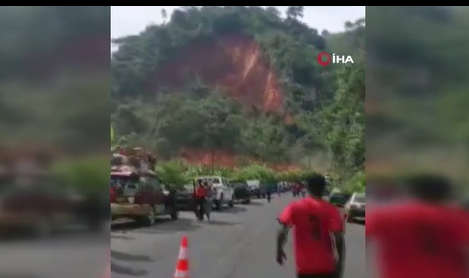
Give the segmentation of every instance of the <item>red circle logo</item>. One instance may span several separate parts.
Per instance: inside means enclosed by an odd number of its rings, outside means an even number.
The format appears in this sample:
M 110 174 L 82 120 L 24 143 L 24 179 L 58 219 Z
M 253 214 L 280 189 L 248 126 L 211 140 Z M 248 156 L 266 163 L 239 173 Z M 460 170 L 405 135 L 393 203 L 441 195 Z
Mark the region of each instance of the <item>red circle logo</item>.
M 330 54 L 326 52 L 320 52 L 317 57 L 317 63 L 318 61 L 319 65 L 324 66 L 329 65 L 332 59 L 332 58 Z

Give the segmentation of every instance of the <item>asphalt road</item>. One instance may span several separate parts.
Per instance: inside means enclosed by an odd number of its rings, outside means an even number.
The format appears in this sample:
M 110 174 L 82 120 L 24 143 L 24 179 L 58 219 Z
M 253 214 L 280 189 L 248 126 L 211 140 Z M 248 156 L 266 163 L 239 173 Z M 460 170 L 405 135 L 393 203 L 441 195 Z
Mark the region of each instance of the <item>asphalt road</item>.
M 91 235 L 81 232 L 73 233 L 69 232 L 51 237 L 46 239 L 35 239 L 27 240 L 20 238 L 13 240 L 8 240 L 2 239 L 0 242 L 0 277 L 11 278 L 75 278 L 94 277 L 101 278 L 104 266 L 109 257 L 109 235 L 106 231 L 98 235 Z
M 237 205 L 233 208 L 214 213 L 212 217 L 213 223 L 199 223 L 195 221 L 193 213 L 185 212 L 181 214 L 181 219 L 175 222 L 164 221 L 152 227 L 141 228 L 122 225 L 111 232 L 111 266 L 113 278 L 136 277 L 169 278 L 173 277 L 180 241 L 183 235 L 187 235 L 189 242 L 188 248 L 190 268 L 189 273 L 191 278 L 235 278 L 258 277 L 281 278 L 294 277 L 293 257 L 290 238 L 287 250 L 287 263 L 282 267 L 277 265 L 274 258 L 276 223 L 275 218 L 282 208 L 293 198 L 286 194 L 268 205 L 265 200 L 255 200 L 249 205 Z M 361 278 L 368 277 L 366 269 L 364 227 L 358 224 L 351 224 L 346 227 L 347 256 L 346 261 L 345 278 Z

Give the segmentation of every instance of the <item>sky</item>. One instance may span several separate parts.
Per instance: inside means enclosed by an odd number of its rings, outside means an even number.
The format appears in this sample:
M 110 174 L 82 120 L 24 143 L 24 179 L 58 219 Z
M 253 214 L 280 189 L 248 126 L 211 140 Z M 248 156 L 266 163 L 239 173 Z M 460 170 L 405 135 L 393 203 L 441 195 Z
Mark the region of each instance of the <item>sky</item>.
M 174 9 L 179 6 L 111 6 L 111 38 L 116 38 L 124 36 L 137 34 L 144 30 L 146 26 L 154 23 L 158 24 L 162 22 L 161 11 L 164 8 L 167 12 L 168 18 Z M 330 32 L 337 32 L 343 30 L 345 21 L 353 21 L 360 18 L 365 17 L 365 6 L 304 6 L 304 16 L 303 21 L 320 32 L 327 29 Z M 284 13 L 288 6 L 274 6 Z

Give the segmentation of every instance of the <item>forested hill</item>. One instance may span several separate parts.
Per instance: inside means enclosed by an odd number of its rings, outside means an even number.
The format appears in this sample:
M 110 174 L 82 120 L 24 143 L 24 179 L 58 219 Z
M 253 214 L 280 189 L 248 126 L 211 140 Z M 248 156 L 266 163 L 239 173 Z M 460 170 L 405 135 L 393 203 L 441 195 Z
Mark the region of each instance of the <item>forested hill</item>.
M 233 166 L 243 159 L 282 164 L 300 164 L 320 154 L 328 158 L 320 162 L 331 162 L 334 167 L 348 170 L 362 168 L 364 156 L 363 139 L 364 115 L 364 20 L 346 24 L 347 31 L 341 34 L 333 34 L 307 26 L 302 22 L 303 6 L 290 6 L 284 18 L 276 9 L 251 6 L 197 7 L 185 6 L 174 11 L 169 19 L 163 10 L 164 24 L 149 26 L 138 35 L 115 39 L 113 43 L 118 49 L 112 56 L 112 91 L 113 109 L 112 120 L 121 144 L 141 145 L 154 150 L 160 158 L 180 157 L 199 162 L 216 157 L 217 163 Z M 317 62 L 317 53 L 330 49 L 353 54 L 355 64 L 327 67 L 320 67 Z
M 463 175 L 467 178 L 469 138 L 468 89 L 469 35 L 467 31 L 469 24 L 469 11 L 468 7 L 434 6 L 367 6 L 367 20 L 370 24 L 367 28 L 367 89 L 366 93 L 367 137 L 367 177 L 372 172 L 388 172 L 400 166 L 404 172 L 416 168 L 429 169 L 448 174 L 459 179 Z

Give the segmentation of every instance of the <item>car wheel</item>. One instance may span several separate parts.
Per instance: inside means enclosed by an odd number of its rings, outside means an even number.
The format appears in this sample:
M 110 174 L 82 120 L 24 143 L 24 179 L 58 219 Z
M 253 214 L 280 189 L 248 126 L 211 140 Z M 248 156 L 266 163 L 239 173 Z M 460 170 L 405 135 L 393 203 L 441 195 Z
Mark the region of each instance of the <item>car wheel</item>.
M 154 211 L 150 211 L 146 216 L 142 216 L 140 219 L 141 224 L 145 226 L 151 226 L 155 224 L 155 215 Z
M 234 202 L 233 197 L 228 203 L 228 205 L 230 208 L 234 207 Z
M 171 212 L 170 216 L 172 220 L 177 220 L 179 216 L 179 212 L 176 208 L 172 208 L 171 211 Z
M 347 215 L 347 219 L 346 217 L 347 221 L 347 223 L 353 223 L 354 221 L 353 217 L 352 217 L 349 215 Z
M 218 200 L 216 200 L 214 201 L 215 209 L 216 210 L 218 211 L 221 210 L 222 199 Z

